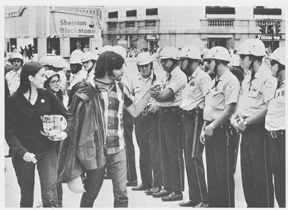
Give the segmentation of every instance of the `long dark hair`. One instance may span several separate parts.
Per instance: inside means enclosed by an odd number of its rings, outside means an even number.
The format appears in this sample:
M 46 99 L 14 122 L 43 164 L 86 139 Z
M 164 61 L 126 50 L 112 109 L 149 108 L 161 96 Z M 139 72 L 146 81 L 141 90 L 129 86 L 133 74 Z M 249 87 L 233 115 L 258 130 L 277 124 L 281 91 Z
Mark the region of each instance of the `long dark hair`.
M 97 61 L 95 71 L 95 78 L 103 78 L 107 71 L 109 76 L 114 76 L 113 74 L 113 70 L 115 69 L 120 70 L 122 67 L 124 62 L 124 58 L 118 54 L 114 52 L 110 51 L 106 51 L 100 55 Z
M 23 65 L 22 70 L 20 76 L 20 84 L 17 90 L 18 93 L 22 93 L 23 94 L 27 92 L 29 90 L 31 95 L 31 86 L 29 78 L 28 78 L 30 75 L 34 77 L 40 70 L 40 69 L 44 68 L 41 64 L 37 62 L 31 61 L 32 62 L 28 62 Z

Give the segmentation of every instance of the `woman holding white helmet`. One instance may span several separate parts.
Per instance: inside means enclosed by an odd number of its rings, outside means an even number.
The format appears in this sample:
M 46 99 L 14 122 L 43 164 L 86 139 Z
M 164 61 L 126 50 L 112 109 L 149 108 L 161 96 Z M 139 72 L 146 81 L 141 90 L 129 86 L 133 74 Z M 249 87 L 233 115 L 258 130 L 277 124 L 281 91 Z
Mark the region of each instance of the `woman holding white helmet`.
M 13 153 L 12 161 L 16 174 L 21 193 L 20 207 L 33 207 L 35 168 L 36 166 L 39 174 L 43 207 L 58 207 L 56 186 L 57 180 L 57 157 L 53 142 L 64 140 L 69 133 L 71 116 L 61 103 L 51 91 L 42 88 L 45 81 L 45 69 L 40 63 L 34 62 L 27 62 L 23 67 L 20 78 L 20 85 L 16 92 L 8 98 L 5 113 L 5 135 L 7 142 Z M 47 115 L 62 115 L 68 120 L 68 126 L 64 131 L 54 128 L 56 124 L 48 124 L 53 126 L 50 130 L 45 129 L 47 124 L 42 124 L 42 119 Z M 53 135 L 49 135 L 49 132 L 54 133 Z
M 241 160 L 241 169 L 243 189 L 246 202 L 248 207 L 274 207 L 272 176 L 268 160 L 269 144 L 267 140 L 265 129 L 265 116 L 267 112 L 267 108 L 269 101 L 273 98 L 277 83 L 276 79 L 271 76 L 271 70 L 266 67 L 262 62 L 263 58 L 266 54 L 263 42 L 257 39 L 247 39 L 239 45 L 238 53 L 240 57 L 240 64 L 244 69 L 248 69 L 252 74 L 247 74 L 242 83 L 237 110 L 230 120 L 232 126 L 239 132 L 242 137 L 240 154 Z
M 271 61 L 272 72 L 272 76 L 276 77 L 278 81 L 278 85 L 273 98 L 269 101 L 268 109 L 265 120 L 265 127 L 268 133 L 270 146 L 270 159 L 272 172 L 274 176 L 275 195 L 279 207 L 286 207 L 286 195 L 285 191 L 286 185 L 285 176 L 285 151 L 286 147 L 285 140 L 286 127 L 285 118 L 285 102 L 286 96 L 285 91 L 286 87 L 285 72 L 285 47 L 280 47 L 275 50 L 270 57 Z
M 213 86 L 209 89 L 205 98 L 205 105 L 203 113 L 204 123 L 200 138 L 200 142 L 205 143 L 206 149 L 207 175 L 208 185 L 208 195 L 209 207 L 235 207 L 235 197 L 234 193 L 235 189 L 233 165 L 234 159 L 233 152 L 235 148 L 235 143 L 231 139 L 231 128 L 228 120 L 235 111 L 238 100 L 240 85 L 237 78 L 231 73 L 227 65 L 230 61 L 230 56 L 228 50 L 223 47 L 218 46 L 210 49 L 205 59 L 208 63 L 209 69 L 215 72 L 216 76 L 213 82 Z

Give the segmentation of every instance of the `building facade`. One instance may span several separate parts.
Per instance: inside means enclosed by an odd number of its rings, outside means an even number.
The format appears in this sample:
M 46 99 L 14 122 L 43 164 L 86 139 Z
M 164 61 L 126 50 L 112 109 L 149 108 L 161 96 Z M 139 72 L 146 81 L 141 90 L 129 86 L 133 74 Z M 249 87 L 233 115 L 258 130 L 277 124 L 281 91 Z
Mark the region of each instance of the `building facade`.
M 4 44 L 6 52 L 10 52 L 13 45 L 17 48 L 17 51 L 21 52 L 21 47 L 23 49 L 29 45 L 34 46 L 34 54 L 38 56 L 38 60 L 44 55 L 53 53 L 65 57 L 69 57 L 72 51 L 76 49 L 77 43 L 80 43 L 79 47 L 83 50 L 84 49 L 95 50 L 96 47 L 101 48 L 102 46 L 102 15 L 103 7 L 99 6 L 81 7 L 65 7 L 33 6 L 6 6 L 5 11 Z
M 231 47 L 236 49 L 241 42 L 248 38 L 257 38 L 263 41 L 268 51 L 272 51 L 278 47 L 285 45 L 285 24 L 283 8 L 274 8 L 246 6 L 233 7 L 213 6 L 184 6 L 172 7 L 168 6 L 148 7 L 134 7 L 115 6 L 104 8 L 103 15 L 104 28 L 103 33 L 103 45 L 114 45 L 119 44 L 131 48 L 135 47 L 139 49 L 152 47 L 156 45 L 163 47 L 168 45 L 180 48 L 188 44 L 193 44 L 204 50 L 205 45 L 209 48 L 216 46 Z

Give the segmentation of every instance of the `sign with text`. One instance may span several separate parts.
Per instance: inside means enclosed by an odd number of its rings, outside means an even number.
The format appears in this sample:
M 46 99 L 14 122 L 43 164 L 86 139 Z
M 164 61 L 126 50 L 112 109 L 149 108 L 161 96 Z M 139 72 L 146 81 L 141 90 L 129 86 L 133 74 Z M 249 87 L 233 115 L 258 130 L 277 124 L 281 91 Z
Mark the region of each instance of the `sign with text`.
M 101 31 L 99 27 L 96 23 L 96 19 L 91 16 L 92 17 L 71 14 L 57 13 L 52 13 L 51 18 L 51 28 L 55 28 L 55 32 L 58 37 L 91 37 L 93 38 L 99 36 L 99 32 L 101 35 Z
M 256 35 L 256 38 L 263 41 L 272 41 L 272 35 Z M 275 36 L 274 34 L 273 38 L 276 42 L 277 41 L 281 40 L 281 36 L 277 35 Z

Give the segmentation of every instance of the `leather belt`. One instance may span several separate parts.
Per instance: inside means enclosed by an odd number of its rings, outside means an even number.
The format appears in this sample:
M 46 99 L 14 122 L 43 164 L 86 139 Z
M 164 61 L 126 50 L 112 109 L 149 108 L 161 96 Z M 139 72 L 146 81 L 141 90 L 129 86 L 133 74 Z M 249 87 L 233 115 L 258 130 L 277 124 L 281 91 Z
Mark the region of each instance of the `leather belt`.
M 268 131 L 268 135 L 272 138 L 274 139 L 283 135 L 285 135 L 285 130 L 279 130 L 275 131 Z
M 172 106 L 174 107 L 160 107 L 160 113 L 175 112 L 179 112 L 180 110 L 180 108 L 176 106 Z

